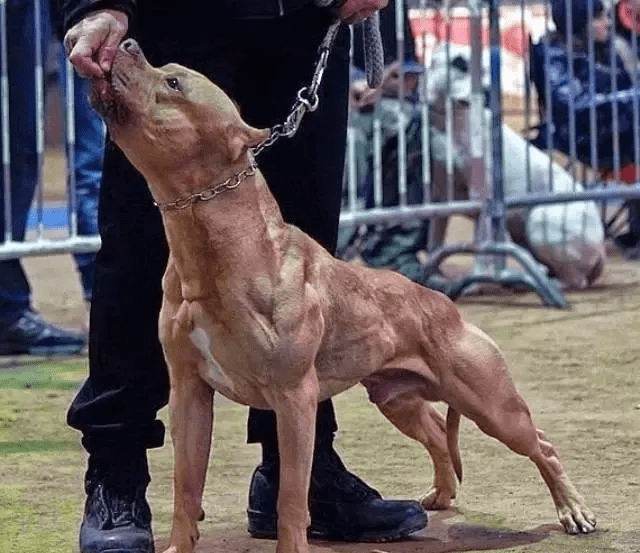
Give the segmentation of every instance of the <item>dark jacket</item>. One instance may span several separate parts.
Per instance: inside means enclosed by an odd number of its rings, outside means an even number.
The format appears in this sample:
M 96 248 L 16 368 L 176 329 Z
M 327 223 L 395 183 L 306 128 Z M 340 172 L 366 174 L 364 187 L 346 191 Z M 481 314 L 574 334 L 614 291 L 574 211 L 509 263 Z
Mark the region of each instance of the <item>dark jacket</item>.
M 552 144 L 547 144 L 548 126 L 543 124 L 535 144 L 539 147 L 556 149 L 567 154 L 571 154 L 571 111 L 573 110 L 575 121 L 575 147 L 578 160 L 599 169 L 609 169 L 613 167 L 614 155 L 614 143 L 617 138 L 622 166 L 634 160 L 634 127 L 640 123 L 634 116 L 634 102 L 640 107 L 640 88 L 634 88 L 632 79 L 625 69 L 619 56 L 615 55 L 614 63 L 611 64 L 611 51 L 605 46 L 601 46 L 594 60 L 589 59 L 588 49 L 579 39 L 574 41 L 573 59 L 569 61 L 565 38 L 556 32 L 531 47 L 530 73 L 542 105 L 550 107 Z M 591 109 L 595 111 L 595 126 L 594 133 L 597 150 L 597 158 L 592 160 L 591 143 Z M 613 135 L 613 125 L 614 105 L 617 106 L 618 136 Z M 550 95 L 547 99 L 547 82 L 548 78 Z M 570 63 L 574 74 L 570 75 Z M 548 112 L 544 108 L 543 117 Z M 593 73 L 593 85 L 590 79 Z
M 551 0 L 551 15 L 557 31 L 563 37 L 571 34 L 577 37 L 583 35 L 589 22 L 589 15 L 596 18 L 602 14 L 604 7 L 601 0 L 568 0 Z
M 150 31 L 150 27 L 166 29 L 172 34 L 180 35 L 186 33 L 206 32 L 207 24 L 213 18 L 227 17 L 236 18 L 272 18 L 284 15 L 312 2 L 314 0 L 182 0 L 178 2 L 165 0 L 51 0 L 58 4 L 58 14 L 63 23 L 65 32 L 88 12 L 100 9 L 113 9 L 122 11 L 128 14 L 132 25 L 143 32 Z

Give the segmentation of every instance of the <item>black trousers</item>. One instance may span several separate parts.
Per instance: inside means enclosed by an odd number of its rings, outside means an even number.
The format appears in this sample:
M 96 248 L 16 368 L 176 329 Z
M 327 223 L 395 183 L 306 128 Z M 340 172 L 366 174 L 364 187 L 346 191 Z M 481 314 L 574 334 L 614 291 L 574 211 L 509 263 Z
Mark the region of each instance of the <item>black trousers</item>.
M 158 447 L 163 443 L 164 427 L 156 412 L 167 404 L 169 391 L 168 373 L 158 339 L 158 316 L 161 303 L 161 281 L 168 255 L 161 219 L 142 176 L 132 167 L 118 148 L 109 140 L 106 149 L 98 219 L 103 244 L 97 256 L 94 295 L 91 308 L 88 377 L 74 399 L 68 412 L 68 423 L 83 433 L 83 446 L 91 453 Z M 261 129 L 283 121 L 295 100 L 298 89 L 310 83 L 320 43 L 330 21 L 327 13 L 311 5 L 284 17 L 269 19 L 215 21 L 203 33 L 173 34 L 169 16 L 166 28 L 156 22 L 151 26 L 141 19 L 133 33 L 153 66 L 175 61 L 200 71 L 217 83 L 236 101 L 246 122 Z M 258 157 L 257 161 L 288 222 L 297 225 L 333 252 L 336 246 L 346 139 L 349 45 L 349 30 L 343 27 L 335 41 L 322 84 L 318 111 L 306 115 L 296 136 L 281 139 Z M 276 429 L 274 412 L 250 409 L 248 436 L 249 442 L 275 443 Z M 337 427 L 331 401 L 321 403 L 318 413 L 317 438 L 330 438 Z

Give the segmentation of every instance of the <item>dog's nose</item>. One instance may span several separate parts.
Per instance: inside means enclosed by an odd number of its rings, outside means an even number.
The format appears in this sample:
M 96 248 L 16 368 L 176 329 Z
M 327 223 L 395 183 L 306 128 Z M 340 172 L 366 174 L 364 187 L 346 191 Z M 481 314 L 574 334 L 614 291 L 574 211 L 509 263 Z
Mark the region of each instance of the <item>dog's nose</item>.
M 124 51 L 133 56 L 138 55 L 142 52 L 137 42 L 133 38 L 128 38 L 121 43 L 121 47 Z

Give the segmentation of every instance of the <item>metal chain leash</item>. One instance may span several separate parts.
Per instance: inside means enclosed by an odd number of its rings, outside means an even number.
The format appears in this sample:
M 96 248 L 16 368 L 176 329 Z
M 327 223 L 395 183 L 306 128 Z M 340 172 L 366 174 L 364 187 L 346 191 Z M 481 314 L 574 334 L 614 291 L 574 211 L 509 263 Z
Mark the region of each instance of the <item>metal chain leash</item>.
M 168 202 L 158 202 L 154 201 L 154 205 L 162 211 L 178 210 L 187 208 L 192 204 L 198 201 L 205 201 L 210 200 L 222 192 L 228 190 L 236 188 L 247 178 L 255 174 L 257 167 L 253 158 L 250 155 L 250 166 L 238 173 L 233 175 L 223 182 L 217 184 L 202 191 Z
M 308 111 L 312 112 L 317 109 L 319 102 L 317 92 L 327 65 L 329 53 L 341 22 L 337 19 L 329 28 L 319 48 L 319 57 L 310 86 L 301 88 L 297 94 L 297 98 L 289 114 L 283 123 L 273 126 L 268 137 L 251 151 L 256 157 L 266 148 L 270 146 L 283 136 L 292 137 L 297 132 L 304 114 Z M 379 12 L 375 13 L 363 22 L 364 38 L 365 66 L 369 87 L 376 88 L 381 84 L 384 65 L 382 43 L 379 26 Z M 335 0 L 316 0 L 317 5 L 326 7 L 332 4 Z
M 303 117 L 307 111 L 312 112 L 316 110 L 319 104 L 319 98 L 317 92 L 321 83 L 327 64 L 329 53 L 339 27 L 341 21 L 336 21 L 329 28 L 319 48 L 319 58 L 317 62 L 311 84 L 300 89 L 297 94 L 297 98 L 289 114 L 283 123 L 274 125 L 270 130 L 270 135 L 258 145 L 252 149 L 253 156 L 257 156 L 266 148 L 270 146 L 282 137 L 292 137 L 297 132 Z

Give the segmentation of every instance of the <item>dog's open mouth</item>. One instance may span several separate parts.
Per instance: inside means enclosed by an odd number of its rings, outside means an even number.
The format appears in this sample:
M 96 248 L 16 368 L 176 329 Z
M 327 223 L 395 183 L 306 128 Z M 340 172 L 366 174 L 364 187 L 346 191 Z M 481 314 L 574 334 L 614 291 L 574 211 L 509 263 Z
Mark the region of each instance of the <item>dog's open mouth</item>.
M 124 101 L 119 91 L 119 87 L 122 83 L 122 77 L 115 75 L 110 71 L 101 79 L 97 79 L 93 81 L 92 93 L 90 100 L 93 107 L 108 124 L 124 125 L 130 117 L 130 110 Z

